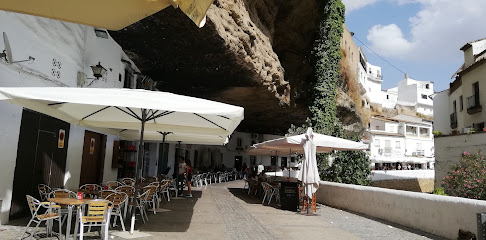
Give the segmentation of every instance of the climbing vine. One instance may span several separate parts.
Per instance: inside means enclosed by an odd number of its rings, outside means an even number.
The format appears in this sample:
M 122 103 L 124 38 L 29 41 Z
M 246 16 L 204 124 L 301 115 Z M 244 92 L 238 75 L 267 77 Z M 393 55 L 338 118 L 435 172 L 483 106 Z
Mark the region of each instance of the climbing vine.
M 300 127 L 292 126 L 289 130 L 289 134 L 304 133 L 306 128 L 310 126 L 318 133 L 351 139 L 344 134 L 343 128 L 337 116 L 336 97 L 336 90 L 340 77 L 340 62 L 342 57 L 340 49 L 340 44 L 345 18 L 345 5 L 339 0 L 329 0 L 327 1 L 318 1 L 320 12 L 318 30 L 312 53 L 315 72 L 315 81 L 312 87 L 313 95 L 313 100 L 309 108 L 310 112 L 310 116 L 306 122 Z M 365 185 L 369 185 L 370 164 L 369 159 L 365 153 L 360 151 L 356 152 L 348 151 L 343 152 L 338 152 L 334 155 L 324 154 L 319 154 L 317 159 L 321 178 L 325 180 L 345 183 Z M 329 158 L 333 159 L 333 163 L 329 165 Z M 359 137 L 355 137 L 351 140 L 360 140 Z

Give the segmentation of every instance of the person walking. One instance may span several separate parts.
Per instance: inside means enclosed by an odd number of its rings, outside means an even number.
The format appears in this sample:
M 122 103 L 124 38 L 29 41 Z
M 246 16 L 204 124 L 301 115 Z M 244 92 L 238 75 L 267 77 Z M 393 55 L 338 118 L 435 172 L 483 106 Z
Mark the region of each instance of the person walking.
M 187 193 L 186 197 L 190 198 L 192 197 L 191 184 L 192 177 L 193 173 L 192 168 L 189 162 L 187 163 L 186 164 L 186 180 L 188 188 L 188 195 Z
M 247 163 L 244 163 L 242 168 L 243 178 L 243 179 L 247 179 L 248 168 L 246 164 Z
M 177 182 L 179 191 L 178 189 L 178 191 L 180 196 L 183 196 L 183 192 L 185 179 L 186 168 L 186 164 L 183 157 L 179 157 L 178 175 Z

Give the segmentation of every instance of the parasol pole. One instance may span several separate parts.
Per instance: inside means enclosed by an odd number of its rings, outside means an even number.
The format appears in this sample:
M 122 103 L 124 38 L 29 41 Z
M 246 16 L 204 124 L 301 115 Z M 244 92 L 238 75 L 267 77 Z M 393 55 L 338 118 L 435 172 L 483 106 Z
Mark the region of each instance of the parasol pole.
M 147 117 L 147 113 L 146 109 L 141 109 L 141 129 L 140 136 L 139 149 L 138 156 L 136 161 L 135 174 L 135 189 L 134 198 L 132 198 L 132 204 L 136 205 L 136 198 L 138 194 L 139 180 L 139 167 L 140 161 L 143 161 L 144 155 L 144 130 Z M 136 207 L 134 207 L 132 209 L 131 223 L 130 230 L 130 234 L 133 234 L 134 230 L 135 219 Z
M 158 158 L 160 159 L 158 163 L 158 172 L 159 176 L 160 174 L 164 169 L 162 169 L 162 166 L 165 159 L 165 147 L 166 137 L 168 134 L 172 134 L 172 132 L 162 132 L 158 131 L 159 133 L 163 135 L 162 146 L 162 158 Z

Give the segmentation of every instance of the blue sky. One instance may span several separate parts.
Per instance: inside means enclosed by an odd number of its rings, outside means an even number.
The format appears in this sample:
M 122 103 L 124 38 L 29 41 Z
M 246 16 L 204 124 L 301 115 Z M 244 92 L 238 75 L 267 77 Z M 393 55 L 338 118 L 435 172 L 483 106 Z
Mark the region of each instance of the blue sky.
M 467 42 L 486 37 L 486 0 L 342 0 L 346 7 L 346 24 L 351 32 L 354 32 L 356 37 L 374 51 L 401 70 L 409 74 L 412 78 L 422 81 L 434 81 L 434 91 L 441 91 L 448 88 L 451 81 L 451 75 L 463 64 L 463 52 L 458 49 Z M 383 75 L 382 89 L 394 88 L 399 80 L 404 79 L 404 74 L 385 62 L 355 39 L 356 44 L 364 49 L 367 59 L 371 64 L 381 66 Z

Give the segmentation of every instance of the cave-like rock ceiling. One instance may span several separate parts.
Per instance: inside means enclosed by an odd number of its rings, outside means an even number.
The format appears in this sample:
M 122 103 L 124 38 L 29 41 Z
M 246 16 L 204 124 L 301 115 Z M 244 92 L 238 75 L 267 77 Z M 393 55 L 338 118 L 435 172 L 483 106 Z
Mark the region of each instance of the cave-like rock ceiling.
M 248 132 L 280 134 L 286 133 L 291 124 L 297 125 L 303 123 L 308 115 L 309 88 L 307 84 L 312 77 L 313 71 L 309 61 L 317 25 L 317 8 L 315 0 L 216 0 L 207 12 L 207 24 L 202 28 L 198 28 L 178 9 L 168 8 L 161 11 L 119 31 L 110 32 L 111 36 L 116 40 L 144 74 L 156 81 L 158 90 L 208 99 L 245 107 L 245 119 L 236 130 Z

